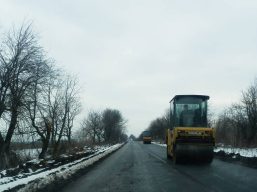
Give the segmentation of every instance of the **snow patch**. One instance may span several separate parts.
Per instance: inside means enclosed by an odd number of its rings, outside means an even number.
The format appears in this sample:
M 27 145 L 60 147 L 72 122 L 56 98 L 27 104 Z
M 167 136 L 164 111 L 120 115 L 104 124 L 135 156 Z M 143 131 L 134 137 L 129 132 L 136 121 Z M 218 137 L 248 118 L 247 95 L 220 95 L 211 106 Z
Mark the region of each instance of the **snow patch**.
M 41 188 L 53 182 L 57 179 L 66 179 L 70 177 L 79 170 L 89 166 L 90 165 L 91 165 L 105 156 L 111 153 L 121 147 L 124 144 L 118 144 L 111 146 L 107 147 L 97 148 L 99 149 L 96 153 L 72 162 L 46 171 L 38 170 L 32 173 L 25 173 L 12 177 L 6 177 L 0 178 L 0 192 L 14 188 L 20 186 L 25 186 L 18 190 L 22 192 L 29 191 L 35 191 L 40 188 Z M 1 175 L 6 173 L 7 172 L 3 171 L 2 170 Z
M 152 141 L 153 144 L 158 145 L 162 147 L 167 147 L 167 145 L 159 142 L 154 142 Z
M 218 147 L 215 147 L 214 152 L 216 153 L 220 151 L 224 151 L 227 154 L 232 154 L 239 155 L 243 157 L 249 157 L 247 158 L 257 157 L 257 148 L 235 148 L 229 147 L 222 146 Z M 164 147 L 168 146 L 165 144 L 163 144 L 159 142 L 154 141 L 156 142 L 152 142 L 153 144 L 158 145 Z
M 40 149 L 24 149 L 20 150 L 16 150 L 14 151 L 22 160 L 31 159 L 37 158 L 40 152 Z
M 226 153 L 227 154 L 234 154 L 239 155 L 243 157 L 249 157 L 249 158 L 253 157 L 257 157 L 257 148 L 238 148 L 226 147 L 222 146 L 224 147 L 217 147 L 214 149 L 214 153 L 215 151 L 216 153 L 222 151 Z

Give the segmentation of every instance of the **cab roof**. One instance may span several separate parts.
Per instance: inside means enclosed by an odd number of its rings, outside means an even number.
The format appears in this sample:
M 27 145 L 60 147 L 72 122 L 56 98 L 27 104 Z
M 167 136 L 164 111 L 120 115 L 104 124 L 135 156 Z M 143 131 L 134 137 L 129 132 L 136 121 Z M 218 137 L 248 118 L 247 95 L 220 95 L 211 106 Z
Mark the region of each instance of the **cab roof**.
M 210 97 L 206 95 L 175 95 L 170 102 L 172 102 L 174 100 L 186 97 L 190 97 L 201 98 L 205 100 L 208 100 Z

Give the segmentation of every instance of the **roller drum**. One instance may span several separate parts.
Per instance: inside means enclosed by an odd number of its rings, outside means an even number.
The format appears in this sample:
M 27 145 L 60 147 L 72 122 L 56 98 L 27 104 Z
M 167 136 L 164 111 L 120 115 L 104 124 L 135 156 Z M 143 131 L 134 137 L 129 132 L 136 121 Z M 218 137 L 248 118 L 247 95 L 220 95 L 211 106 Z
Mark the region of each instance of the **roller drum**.
M 174 159 L 175 163 L 183 163 L 192 162 L 211 163 L 213 158 L 213 146 L 211 145 L 193 144 L 195 145 L 189 144 L 177 144 L 175 145 L 174 154 Z

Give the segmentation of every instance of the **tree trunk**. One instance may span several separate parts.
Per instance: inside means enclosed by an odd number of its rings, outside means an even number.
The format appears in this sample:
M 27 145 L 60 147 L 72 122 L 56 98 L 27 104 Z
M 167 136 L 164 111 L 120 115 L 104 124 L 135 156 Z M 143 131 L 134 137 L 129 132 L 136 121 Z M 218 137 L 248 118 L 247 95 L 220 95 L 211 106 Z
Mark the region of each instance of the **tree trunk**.
M 0 140 L 0 169 L 3 169 L 9 167 L 13 162 L 14 161 L 10 159 L 10 145 L 13 134 L 16 126 L 17 122 L 18 113 L 17 110 L 13 110 L 11 116 L 11 121 L 9 126 L 8 131 L 6 135 L 5 140 L 4 139 L 1 135 Z
M 93 144 L 97 143 L 96 142 L 96 135 L 94 130 L 93 135 Z
M 5 169 L 8 167 L 9 167 L 9 158 L 7 153 L 6 152 L 5 147 L 6 147 L 5 143 L 0 143 L 0 170 Z
M 4 149 L 7 154 L 9 154 L 10 150 L 10 145 L 13 134 L 17 124 L 18 112 L 16 109 L 12 111 L 11 116 L 11 120 L 8 130 L 5 141 L 5 149 Z
M 53 152 L 53 157 L 58 157 L 59 156 L 60 142 L 61 141 L 57 141 L 54 145 Z
M 46 137 L 44 138 L 42 134 L 41 138 L 42 142 L 42 147 L 40 155 L 39 153 L 39 158 L 42 159 L 44 159 L 49 145 L 51 134 L 52 129 L 51 128 L 51 124 L 49 122 L 45 122 L 46 130 Z
M 39 155 L 39 159 L 44 159 L 48 148 L 49 142 L 50 141 L 46 139 L 42 139 L 42 147 L 41 151 Z
M 99 144 L 101 142 L 101 138 L 100 135 L 97 135 L 98 141 Z

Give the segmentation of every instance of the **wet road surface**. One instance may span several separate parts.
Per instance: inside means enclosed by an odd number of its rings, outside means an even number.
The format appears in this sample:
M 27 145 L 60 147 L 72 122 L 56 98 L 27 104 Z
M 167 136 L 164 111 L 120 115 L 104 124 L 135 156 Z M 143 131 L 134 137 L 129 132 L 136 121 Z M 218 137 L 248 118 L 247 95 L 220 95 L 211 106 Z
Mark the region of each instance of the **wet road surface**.
M 185 165 L 174 165 L 172 161 L 166 158 L 166 148 L 153 144 L 149 145 L 138 142 L 130 142 L 91 169 L 90 171 L 73 182 L 67 184 L 63 190 L 65 192 L 138 192 L 147 192 L 194 191 L 234 191 L 257 191 L 257 170 L 255 169 L 214 159 L 211 165 L 197 165 L 193 164 Z

